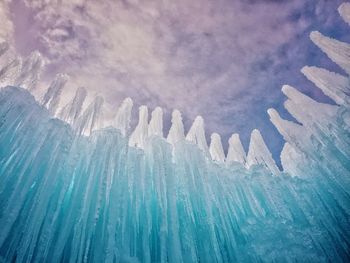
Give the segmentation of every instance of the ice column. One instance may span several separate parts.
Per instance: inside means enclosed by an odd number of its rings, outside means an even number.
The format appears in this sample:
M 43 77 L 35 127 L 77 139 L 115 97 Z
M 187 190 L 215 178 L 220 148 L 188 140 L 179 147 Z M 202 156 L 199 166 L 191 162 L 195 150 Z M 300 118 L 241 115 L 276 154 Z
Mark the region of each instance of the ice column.
M 129 146 L 136 147 L 138 147 L 144 149 L 146 138 L 147 140 L 148 134 L 148 110 L 146 106 L 140 106 L 139 111 L 139 121 L 135 129 L 131 135 L 129 139 Z
M 148 128 L 148 136 L 156 136 L 163 137 L 163 112 L 161 108 L 160 107 L 157 107 L 152 111 L 151 115 L 151 119 Z
M 119 129 L 123 136 L 126 136 L 128 131 L 129 131 L 130 127 L 131 113 L 133 105 L 133 102 L 131 98 L 126 98 L 118 109 L 115 120 L 115 126 L 118 130 Z
M 348 97 L 350 93 L 350 83 L 349 78 L 333 72 L 328 71 L 328 70 L 316 67 L 311 67 L 305 66 L 301 71 L 304 75 L 320 89 L 321 89 L 324 94 L 334 100 L 337 104 L 342 105 L 349 105 L 350 103 Z
M 247 159 L 247 163 L 249 167 L 253 165 L 259 164 L 263 165 L 269 169 L 273 174 L 277 175 L 279 174 L 279 170 L 275 163 L 275 162 L 262 137 L 259 131 L 255 129 L 255 130 L 252 131 L 249 148 Z
M 221 163 L 223 163 L 225 160 L 225 156 L 222 144 L 220 135 L 217 133 L 212 133 L 211 138 L 209 149 L 210 154 L 214 162 L 215 161 Z
M 42 105 L 48 108 L 49 112 L 54 115 L 57 109 L 59 102 L 60 96 L 62 92 L 64 86 L 68 80 L 68 76 L 64 74 L 58 74 L 54 80 L 53 80 L 44 96 L 43 97 L 42 101 Z
M 310 35 L 311 40 L 324 52 L 326 53 L 329 58 L 341 67 L 349 74 L 350 74 L 350 45 L 347 43 L 342 42 L 325 36 L 321 34 L 321 33 L 317 31 L 313 31 Z
M 236 162 L 240 163 L 244 165 L 246 164 L 246 154 L 244 150 L 238 134 L 232 134 L 232 135 L 229 140 L 229 145 L 228 152 L 226 160 L 226 163 L 230 164 Z
M 82 111 L 82 107 L 87 95 L 87 92 L 85 88 L 81 87 L 79 87 L 76 91 L 75 95 L 72 101 L 71 101 L 63 108 L 59 114 L 59 117 L 65 121 L 75 126 L 75 124 Z
M 176 143 L 185 139 L 184 132 L 184 128 L 180 111 L 179 111 L 175 109 L 172 114 L 172 119 L 171 121 L 172 125 L 169 131 L 167 138 L 167 140 L 170 144 L 175 145 Z
M 208 151 L 208 147 L 207 142 L 205 136 L 204 121 L 202 117 L 201 116 L 197 116 L 194 121 L 188 133 L 187 132 L 186 140 L 187 140 L 197 145 L 203 152 L 207 153 Z
M 41 54 L 39 52 L 35 51 L 36 52 L 31 53 L 29 57 L 24 61 L 22 66 L 21 71 L 14 84 L 17 86 L 23 87 L 28 89 L 29 90 L 33 90 L 35 89 L 40 77 L 41 71 L 44 64 Z

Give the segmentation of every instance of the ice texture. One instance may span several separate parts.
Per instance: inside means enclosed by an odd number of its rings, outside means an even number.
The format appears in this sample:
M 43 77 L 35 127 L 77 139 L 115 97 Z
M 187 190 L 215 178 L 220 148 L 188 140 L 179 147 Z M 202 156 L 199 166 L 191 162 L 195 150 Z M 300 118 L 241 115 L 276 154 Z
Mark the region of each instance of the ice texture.
M 203 118 L 201 116 L 197 116 L 194 121 L 189 131 L 186 136 L 186 140 L 187 140 L 197 145 L 203 152 L 208 153 L 208 146 L 205 135 L 204 122 Z
M 343 3 L 339 6 L 338 10 L 341 16 L 344 20 L 345 21 L 350 25 L 350 3 Z
M 175 109 L 172 113 L 172 117 L 171 122 L 172 124 L 169 131 L 167 138 L 167 140 L 170 144 L 175 145 L 177 142 L 182 141 L 185 139 L 183 122 L 182 121 L 182 117 L 180 111 Z
M 147 107 L 143 105 L 139 109 L 139 121 L 135 129 L 131 135 L 129 141 L 129 145 L 135 147 L 144 148 L 146 139 L 147 139 L 148 135 L 148 111 Z
M 251 136 L 248 154 L 247 157 L 247 165 L 250 167 L 254 165 L 262 165 L 267 167 L 273 174 L 277 175 L 279 174 L 279 170 L 273 158 L 271 153 L 265 143 L 261 134 L 258 129 L 257 131 L 256 129 L 252 131 Z
M 81 87 L 79 87 L 76 91 L 74 98 L 66 105 L 62 108 L 59 114 L 60 118 L 68 123 L 72 124 L 74 127 L 76 124 L 76 122 L 81 113 L 84 101 L 85 101 L 87 94 L 87 92 L 85 88 Z
M 54 118 L 26 90 L 15 87 L 7 87 L 0 90 L 0 226 L 0 258 L 5 262 L 206 262 L 345 262 L 349 260 L 350 230 L 349 226 L 350 212 L 349 202 L 350 186 L 349 129 L 343 126 L 342 117 L 349 113 L 348 109 L 338 109 L 337 116 L 329 121 L 336 129 L 332 137 L 302 125 L 281 119 L 276 111 L 269 110 L 272 119 L 289 141 L 284 148 L 282 160 L 285 171 L 276 176 L 275 167 L 258 131 L 253 132 L 247 160 L 249 169 L 235 161 L 226 167 L 219 135 L 213 134 L 210 149 L 214 162 L 196 145 L 186 139 L 179 131 L 175 148 L 159 135 L 152 135 L 146 139 L 142 150 L 129 146 L 130 141 L 115 128 L 111 127 L 93 131 L 88 137 L 81 135 L 64 122 Z M 145 108 L 140 109 L 140 134 L 145 135 Z M 89 107 L 79 116 L 92 116 L 97 107 Z M 228 156 L 244 157 L 242 149 L 238 153 L 227 155 L 226 162 L 236 159 Z M 339 147 L 334 143 L 337 136 L 343 136 L 343 146 Z M 230 144 L 236 147 L 239 137 L 234 136 Z M 176 112 L 173 123 L 178 124 L 179 116 Z
M 163 137 L 163 112 L 161 108 L 160 107 L 156 107 L 152 112 L 151 115 L 151 119 L 149 123 L 148 130 L 148 136 L 156 136 Z
M 24 61 L 19 74 L 18 75 L 14 83 L 17 86 L 23 87 L 28 89 L 29 90 L 34 90 L 36 87 L 39 80 L 42 68 L 44 64 L 44 62 L 40 53 L 36 51 L 30 54 Z
M 64 86 L 68 80 L 68 76 L 65 74 L 58 74 L 54 80 L 53 80 L 44 96 L 43 97 L 42 101 L 42 105 L 48 108 L 48 109 L 52 115 L 55 115 L 59 103 L 60 97 L 61 94 Z
M 347 74 L 350 74 L 350 44 L 333 39 L 324 35 L 317 31 L 313 31 L 310 35 L 311 40 L 324 52 L 326 53 L 328 57 L 346 71 Z
M 78 88 L 73 99 L 61 107 L 59 101 L 66 79 L 66 75 L 58 75 L 41 98 L 36 98 L 29 92 L 37 87 L 40 78 L 41 58 L 35 53 L 24 61 L 23 66 L 6 43 L 0 44 L 0 262 L 121 262 L 158 262 L 162 263 L 207 262 L 350 262 L 350 138 L 349 77 L 314 67 L 304 67 L 302 73 L 338 105 L 332 105 L 318 102 L 287 84 L 281 88 L 286 97 L 285 107 L 296 121 L 283 119 L 275 109 L 268 109 L 267 113 L 272 123 L 285 140 L 281 156 L 282 170 L 278 168 L 260 132 L 253 129 L 247 156 L 237 133 L 231 136 L 226 157 L 219 133 L 213 133 L 208 148 L 202 116 L 197 117 L 186 135 L 180 111 L 174 109 L 168 136 L 163 138 L 163 110 L 156 106 L 149 121 L 147 106 L 140 106 L 138 123 L 133 131 L 129 130 L 133 103 L 129 97 L 121 103 L 113 119 L 113 125 L 102 128 L 103 114 L 103 97 L 97 96 L 85 105 L 87 94 L 85 88 Z M 348 72 L 348 46 L 314 32 L 312 38 L 331 58 Z M 339 8 L 340 13 L 347 22 L 349 14 L 348 3 Z
M 211 136 L 211 140 L 209 148 L 209 151 L 212 158 L 212 160 L 219 162 L 224 162 L 225 160 L 225 156 L 222 144 L 220 135 L 216 133 L 213 133 Z
M 236 162 L 245 165 L 247 161 L 246 158 L 246 154 L 240 140 L 239 134 L 232 134 L 232 135 L 229 140 L 229 146 L 226 161 L 228 164 Z
M 118 109 L 115 120 L 114 126 L 120 131 L 123 136 L 126 136 L 130 128 L 131 114 L 132 112 L 133 102 L 131 98 L 126 98 Z
M 328 71 L 328 70 L 316 67 L 305 67 L 302 69 L 302 73 L 320 89 L 322 90 L 324 94 L 334 100 L 337 104 L 342 105 L 349 105 L 350 103 L 348 98 L 350 93 L 350 82 L 348 77 L 332 72 Z

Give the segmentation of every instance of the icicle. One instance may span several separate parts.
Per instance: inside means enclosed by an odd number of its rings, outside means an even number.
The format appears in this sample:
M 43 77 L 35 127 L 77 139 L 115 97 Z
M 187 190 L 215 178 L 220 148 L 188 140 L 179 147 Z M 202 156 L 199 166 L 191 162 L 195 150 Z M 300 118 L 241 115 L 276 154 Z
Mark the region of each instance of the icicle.
M 339 6 L 338 11 L 339 13 L 344 20 L 345 21 L 350 25 L 350 3 L 343 3 Z
M 22 65 L 21 71 L 15 82 L 15 85 L 18 86 L 26 88 L 29 90 L 33 90 L 35 89 L 40 77 L 41 72 L 43 65 L 44 65 L 43 60 L 39 52 L 35 52 L 31 53 L 29 57 L 23 62 L 23 67 Z
M 288 143 L 294 144 L 301 140 L 301 139 L 305 133 L 305 129 L 302 126 L 291 121 L 286 120 L 282 119 L 276 110 L 272 108 L 267 110 L 269 117 L 270 115 L 270 120 L 272 123 L 283 137 L 285 141 L 290 142 Z
M 49 87 L 42 100 L 42 105 L 48 108 L 49 112 L 54 115 L 57 109 L 59 102 L 60 96 L 64 86 L 68 80 L 68 76 L 64 74 L 58 74 L 52 82 Z
M 342 42 L 335 39 L 330 38 L 323 35 L 319 32 L 317 31 L 313 31 L 310 35 L 311 40 L 324 52 L 326 53 L 329 58 L 341 67 L 349 74 L 350 74 L 350 45 L 347 43 Z
M 131 135 L 129 139 L 129 146 L 136 147 L 138 147 L 144 149 L 146 138 L 147 140 L 148 134 L 148 110 L 146 106 L 140 106 L 139 111 L 139 121 L 135 129 Z
M 84 101 L 86 99 L 87 93 L 86 89 L 82 87 L 79 87 L 76 91 L 75 95 L 72 101 L 71 101 L 63 108 L 59 114 L 59 117 L 63 120 L 73 125 L 74 126 L 76 121 L 78 118 L 81 112 Z
M 12 85 L 14 80 L 18 75 L 21 67 L 21 60 L 18 58 L 16 58 L 10 61 L 2 67 L 0 69 L 0 83 L 4 83 L 6 85 Z
M 292 176 L 296 176 L 299 174 L 300 176 L 299 168 L 297 167 L 308 167 L 308 162 L 307 158 L 303 153 L 299 151 L 290 144 L 289 143 L 285 143 L 280 156 L 281 158 L 281 162 L 283 169 L 283 171 L 287 173 Z
M 175 109 L 172 114 L 172 119 L 171 121 L 172 125 L 170 129 L 167 138 L 167 140 L 170 144 L 174 145 L 178 142 L 184 139 L 185 139 L 184 132 L 184 128 L 180 111 L 179 111 Z
M 302 68 L 301 72 L 312 82 L 320 89 L 324 92 L 323 93 L 335 101 L 338 105 L 349 105 L 350 103 L 348 97 L 350 94 L 350 83 L 349 78 L 333 72 L 328 71 L 328 70 L 316 67 L 310 67 L 306 66 Z
M 216 161 L 221 163 L 225 161 L 225 156 L 222 144 L 220 135 L 217 133 L 212 133 L 211 138 L 210 146 L 209 147 L 209 151 L 213 161 Z
M 259 131 L 255 129 L 255 130 L 252 131 L 251 136 L 248 154 L 247 159 L 247 163 L 249 167 L 256 164 L 260 164 L 266 166 L 273 174 L 277 175 L 279 174 L 279 170 L 273 158 L 271 153 L 267 147 Z
M 97 96 L 94 100 L 87 108 L 83 113 L 78 119 L 76 122 L 75 129 L 78 133 L 79 134 L 83 134 L 90 135 L 94 129 L 98 127 L 98 123 L 100 119 L 101 112 L 103 103 L 104 101 L 102 97 L 101 96 Z
M 156 107 L 152 112 L 151 114 L 151 118 L 148 129 L 148 136 L 158 136 L 163 137 L 163 112 L 161 108 L 160 107 Z
M 188 133 L 187 132 L 186 140 L 198 145 L 199 148 L 206 153 L 208 152 L 208 147 L 207 142 L 205 136 L 204 121 L 202 117 L 201 116 L 197 116 L 194 121 Z
M 226 163 L 230 164 L 236 162 L 240 163 L 244 165 L 246 164 L 246 154 L 240 140 L 239 134 L 232 134 L 232 135 L 229 140 L 229 146 L 227 155 L 226 159 Z
M 14 85 L 15 81 L 19 75 L 21 67 L 22 67 L 22 61 L 9 46 L 6 42 L 2 43 L 1 42 L 0 51 L 0 86 Z
M 285 102 L 285 108 L 300 122 L 305 125 L 311 124 L 315 122 L 323 122 L 335 115 L 338 109 L 338 106 L 327 104 L 317 102 L 294 88 L 285 84 L 282 88 L 282 92 L 290 99 Z
M 131 112 L 132 112 L 133 102 L 131 98 L 126 98 L 118 109 L 115 120 L 115 126 L 118 130 L 119 129 L 123 136 L 126 136 L 130 128 Z

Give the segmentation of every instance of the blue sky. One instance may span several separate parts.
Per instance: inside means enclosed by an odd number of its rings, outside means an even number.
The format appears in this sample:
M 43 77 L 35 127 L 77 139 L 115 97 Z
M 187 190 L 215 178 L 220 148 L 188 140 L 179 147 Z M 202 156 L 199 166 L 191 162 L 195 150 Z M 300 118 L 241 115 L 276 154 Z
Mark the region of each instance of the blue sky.
M 280 90 L 283 84 L 289 84 L 320 101 L 331 102 L 299 72 L 304 65 L 318 65 L 337 72 L 343 72 L 325 56 L 309 39 L 309 33 L 315 29 L 328 36 L 350 42 L 349 28 L 338 14 L 337 8 L 344 1 L 336 0 L 248 0 L 193 0 L 163 1 L 159 0 L 141 1 L 136 0 L 110 1 L 59 0 L 45 1 L 5 0 L 0 5 L 0 17 L 3 22 L 0 28 L 0 37 L 8 39 L 24 57 L 37 48 L 44 56 L 48 65 L 43 75 L 44 83 L 49 81 L 58 71 L 70 74 L 70 81 L 63 95 L 63 102 L 71 97 L 78 86 L 86 86 L 91 98 L 99 94 L 105 98 L 106 118 L 112 118 L 120 102 L 129 95 L 137 106 L 144 104 L 151 109 L 159 105 L 165 110 L 165 134 L 169 127 L 170 112 L 175 108 L 181 110 L 187 130 L 197 115 L 204 116 L 208 139 L 213 131 L 221 134 L 226 149 L 227 139 L 233 133 L 239 133 L 247 151 L 250 133 L 255 127 L 260 130 L 275 158 L 279 156 L 284 141 L 269 121 L 265 110 L 273 106 L 285 117 L 290 118 L 283 108 L 284 97 Z

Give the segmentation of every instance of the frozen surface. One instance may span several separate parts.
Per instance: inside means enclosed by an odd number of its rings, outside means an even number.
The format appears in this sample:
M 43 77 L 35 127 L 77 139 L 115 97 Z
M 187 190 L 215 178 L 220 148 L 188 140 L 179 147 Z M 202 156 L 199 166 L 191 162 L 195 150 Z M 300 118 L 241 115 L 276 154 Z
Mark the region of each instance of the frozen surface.
M 231 139 L 231 147 L 237 148 L 225 162 L 219 135 L 213 134 L 210 149 L 214 162 L 196 145 L 178 136 L 175 148 L 160 136 L 144 137 L 143 151 L 127 146 L 130 142 L 115 128 L 107 128 L 93 132 L 89 137 L 80 135 L 62 121 L 52 118 L 47 110 L 38 104 L 27 91 L 13 86 L 0 90 L 0 256 L 4 262 L 251 262 L 284 262 L 288 261 L 317 262 L 345 262 L 349 260 L 350 214 L 349 198 L 350 190 L 349 133 L 342 128 L 341 122 L 331 122 L 340 131 L 327 138 L 322 132 L 317 134 L 303 126 L 279 119 L 277 112 L 270 110 L 271 118 L 291 142 L 284 148 L 282 161 L 288 173 L 280 172 L 276 175 L 275 166 L 258 131 L 254 131 L 248 156 L 249 170 L 240 165 L 245 155 L 239 145 L 237 135 Z M 146 109 L 140 108 L 140 132 L 135 138 L 142 138 L 146 132 L 145 115 Z M 98 100 L 81 115 L 92 121 Z M 344 131 L 343 146 L 338 148 L 335 139 Z M 338 109 L 337 121 L 348 109 Z M 155 124 L 160 119 L 153 114 Z
M 245 165 L 247 161 L 246 158 L 246 154 L 243 147 L 239 137 L 239 134 L 234 134 L 230 137 L 229 141 L 229 145 L 226 162 L 229 164 L 232 163 L 237 162 L 242 164 Z
M 283 86 L 282 91 L 286 96 L 285 107 L 298 122 L 283 119 L 275 109 L 267 110 L 271 121 L 284 138 L 285 144 L 281 154 L 282 172 L 277 166 L 260 132 L 256 130 L 252 131 L 248 154 L 244 150 L 237 133 L 231 136 L 226 157 L 219 133 L 212 133 L 209 145 L 206 140 L 203 117 L 197 117 L 186 136 L 181 114 L 178 110 L 173 110 L 170 130 L 165 138 L 163 134 L 163 110 L 158 107 L 153 110 L 149 121 L 147 106 L 140 106 L 138 123 L 134 131 L 130 131 L 130 121 L 133 104 L 130 98 L 125 99 L 116 112 L 112 127 L 102 128 L 103 116 L 103 98 L 97 96 L 86 105 L 87 91 L 79 87 L 69 104 L 59 105 L 60 95 L 67 80 L 65 74 L 56 77 L 42 98 L 36 99 L 28 92 L 37 86 L 42 65 L 40 54 L 34 53 L 22 62 L 5 42 L 0 45 L 0 262 L 210 262 L 350 262 L 350 137 L 349 76 L 343 76 L 317 67 L 304 67 L 302 73 L 338 105 L 319 103 L 289 85 Z M 349 74 L 349 45 L 313 32 L 310 38 Z M 349 4 L 344 4 L 338 10 L 348 23 L 350 14 Z

